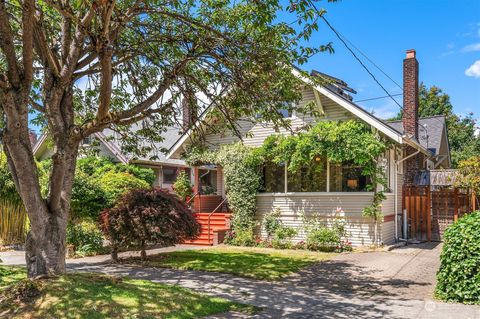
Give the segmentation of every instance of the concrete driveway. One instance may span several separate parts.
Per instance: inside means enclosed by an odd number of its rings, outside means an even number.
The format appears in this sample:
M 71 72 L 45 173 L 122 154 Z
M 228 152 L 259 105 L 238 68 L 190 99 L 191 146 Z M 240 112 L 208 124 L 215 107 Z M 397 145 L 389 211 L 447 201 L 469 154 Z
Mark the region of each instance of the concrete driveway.
M 241 278 L 230 275 L 204 272 L 163 269 L 148 269 L 108 264 L 103 260 L 84 260 L 78 259 L 73 263 L 69 263 L 69 268 L 76 271 L 93 271 L 119 275 L 125 275 L 170 284 L 179 285 L 206 293 L 236 301 L 262 307 L 263 311 L 254 318 L 453 318 L 458 319 L 465 318 L 480 319 L 480 307 L 444 303 L 433 300 L 433 292 L 435 281 L 435 274 L 439 265 L 440 246 L 436 244 L 422 244 L 399 248 L 389 252 L 373 252 L 342 254 L 329 261 L 317 264 L 296 274 L 277 282 L 270 282 Z M 245 315 L 227 314 L 210 318 L 245 318 Z

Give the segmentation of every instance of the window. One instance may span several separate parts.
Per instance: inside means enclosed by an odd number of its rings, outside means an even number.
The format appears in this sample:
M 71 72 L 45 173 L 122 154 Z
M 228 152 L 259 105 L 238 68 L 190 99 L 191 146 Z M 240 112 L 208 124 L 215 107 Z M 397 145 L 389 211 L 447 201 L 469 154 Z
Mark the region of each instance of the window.
M 277 165 L 273 163 L 267 163 L 264 168 L 264 190 L 267 192 L 279 193 L 280 192 L 285 192 L 285 165 Z
M 287 192 L 327 192 L 327 162 L 325 158 L 315 157 L 312 164 L 308 166 L 302 168 L 295 173 L 288 172 L 287 177 Z
M 199 180 L 200 184 L 201 194 L 206 195 L 216 194 L 217 192 L 217 172 L 214 170 L 199 169 L 198 174 L 199 172 Z
M 173 167 L 163 167 L 163 183 L 168 184 L 172 184 L 175 182 L 177 174 L 177 168 Z
M 367 187 L 370 182 L 370 177 L 362 175 L 362 167 L 357 166 L 350 164 L 337 165 L 331 164 L 330 167 L 330 192 L 361 192 L 368 191 Z

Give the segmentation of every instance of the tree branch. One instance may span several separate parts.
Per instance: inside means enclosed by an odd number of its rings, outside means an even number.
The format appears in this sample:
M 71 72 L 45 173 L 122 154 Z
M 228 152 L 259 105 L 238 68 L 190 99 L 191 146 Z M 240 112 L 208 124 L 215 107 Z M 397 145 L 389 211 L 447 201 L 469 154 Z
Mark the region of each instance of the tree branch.
M 23 30 L 22 39 L 23 49 L 22 47 L 23 59 L 23 69 L 24 73 L 23 76 L 25 95 L 26 96 L 30 93 L 31 85 L 33 78 L 33 38 L 35 21 L 34 12 L 34 7 L 35 5 L 34 0 L 24 0 L 22 8 L 22 26 Z
M 20 84 L 20 80 L 19 69 L 17 63 L 17 56 L 16 56 L 13 38 L 13 32 L 9 23 L 10 19 L 7 12 L 5 5 L 5 1 L 0 1 L 0 47 L 4 53 L 7 64 L 8 70 L 9 81 L 11 85 L 18 88 Z

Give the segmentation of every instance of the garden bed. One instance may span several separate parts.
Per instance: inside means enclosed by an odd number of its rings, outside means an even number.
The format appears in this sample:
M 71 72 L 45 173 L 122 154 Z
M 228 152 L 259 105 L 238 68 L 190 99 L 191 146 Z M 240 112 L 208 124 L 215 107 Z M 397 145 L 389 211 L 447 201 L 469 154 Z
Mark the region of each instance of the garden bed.
M 137 318 L 194 318 L 227 312 L 232 310 L 252 313 L 257 310 L 253 307 L 234 303 L 224 299 L 200 294 L 184 288 L 155 283 L 148 281 L 86 273 L 67 274 L 56 279 L 31 281 L 25 279 L 25 272 L 22 268 L 0 266 L 0 318 Z
M 266 280 L 277 280 L 298 271 L 315 263 L 327 260 L 336 255 L 333 253 L 315 252 L 303 250 L 280 250 L 268 248 L 236 247 L 232 246 L 217 246 L 217 247 L 198 250 L 189 250 L 158 254 L 148 256 L 148 260 L 142 263 L 139 257 L 132 257 L 121 260 L 123 263 L 132 264 L 138 264 L 149 267 L 158 267 L 189 270 L 206 271 L 232 274 L 244 277 Z

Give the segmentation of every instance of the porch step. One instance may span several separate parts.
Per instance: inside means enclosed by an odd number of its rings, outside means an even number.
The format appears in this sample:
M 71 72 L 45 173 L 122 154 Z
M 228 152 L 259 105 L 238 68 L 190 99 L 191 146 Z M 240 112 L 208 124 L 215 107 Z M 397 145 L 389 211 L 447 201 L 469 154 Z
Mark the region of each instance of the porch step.
M 228 220 L 230 219 L 232 213 L 215 213 L 210 216 L 211 212 L 206 212 L 198 213 L 193 214 L 200 225 L 200 233 L 198 237 L 194 240 L 185 241 L 184 244 L 191 245 L 213 245 L 214 234 L 216 231 L 225 230 L 227 229 Z M 209 228 L 209 219 L 210 221 L 210 231 Z

